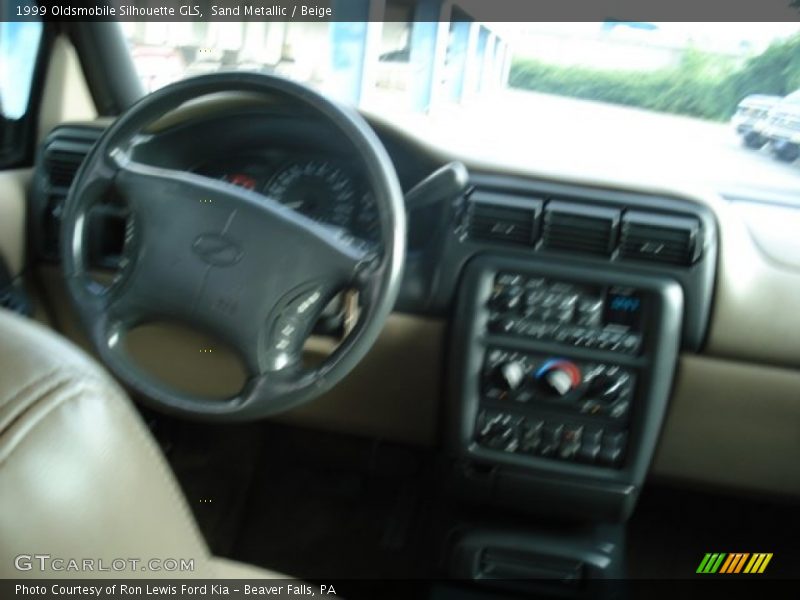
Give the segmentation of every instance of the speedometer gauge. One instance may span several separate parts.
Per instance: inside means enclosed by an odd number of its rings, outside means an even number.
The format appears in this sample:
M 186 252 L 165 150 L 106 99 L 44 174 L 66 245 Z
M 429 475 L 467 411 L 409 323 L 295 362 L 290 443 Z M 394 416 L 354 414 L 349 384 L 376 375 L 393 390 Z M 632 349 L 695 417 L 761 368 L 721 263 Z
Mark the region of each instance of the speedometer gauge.
M 380 229 L 380 220 L 376 201 L 371 191 L 363 192 L 361 199 L 360 205 L 353 223 L 354 234 L 370 242 L 379 243 L 381 234 Z
M 349 175 L 342 169 L 331 162 L 324 160 L 309 160 L 291 163 L 280 170 L 271 178 L 264 189 L 264 194 L 310 218 L 350 230 L 359 202 L 355 185 Z

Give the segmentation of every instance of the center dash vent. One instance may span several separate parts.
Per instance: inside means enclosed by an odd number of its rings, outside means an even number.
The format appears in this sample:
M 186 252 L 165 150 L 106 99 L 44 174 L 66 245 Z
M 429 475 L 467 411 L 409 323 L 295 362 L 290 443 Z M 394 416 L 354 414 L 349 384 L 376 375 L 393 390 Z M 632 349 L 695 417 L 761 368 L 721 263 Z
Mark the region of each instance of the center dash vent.
M 609 256 L 615 248 L 620 212 L 615 209 L 558 201 L 549 201 L 544 212 L 543 239 L 543 247 L 552 250 L 568 251 Z
M 620 247 L 620 258 L 678 265 L 689 265 L 698 260 L 702 247 L 700 222 L 695 218 L 634 211 L 627 211 L 623 217 Z
M 530 246 L 534 245 L 538 237 L 540 217 L 543 203 L 540 199 L 481 191 L 476 191 L 470 196 L 466 219 L 466 229 L 469 239 Z

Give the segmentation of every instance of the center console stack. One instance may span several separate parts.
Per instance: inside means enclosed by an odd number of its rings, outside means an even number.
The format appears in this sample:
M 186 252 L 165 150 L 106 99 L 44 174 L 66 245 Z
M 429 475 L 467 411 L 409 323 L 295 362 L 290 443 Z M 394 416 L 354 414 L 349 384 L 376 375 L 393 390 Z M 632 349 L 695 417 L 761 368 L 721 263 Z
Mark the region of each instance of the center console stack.
M 455 523 L 445 551 L 450 575 L 483 582 L 494 593 L 516 581 L 530 594 L 544 592 L 577 598 L 588 581 L 625 578 L 625 522 L 633 511 L 651 464 L 665 417 L 679 352 L 700 351 L 705 340 L 713 292 L 716 257 L 716 223 L 712 212 L 700 203 L 686 199 L 473 173 L 473 187 L 456 207 L 455 227 L 443 247 L 447 268 L 437 274 L 441 295 L 455 300 L 448 354 L 447 410 L 444 421 L 447 456 L 447 485 Z
M 683 312 L 683 294 L 680 285 L 667 277 L 634 275 L 555 261 L 484 255 L 471 260 L 465 270 L 455 324 L 461 338 L 452 346 L 455 360 L 449 444 L 458 458 L 457 471 L 459 483 L 490 503 L 520 510 L 559 514 L 589 520 L 617 521 L 628 518 L 651 461 L 665 412 L 676 362 Z

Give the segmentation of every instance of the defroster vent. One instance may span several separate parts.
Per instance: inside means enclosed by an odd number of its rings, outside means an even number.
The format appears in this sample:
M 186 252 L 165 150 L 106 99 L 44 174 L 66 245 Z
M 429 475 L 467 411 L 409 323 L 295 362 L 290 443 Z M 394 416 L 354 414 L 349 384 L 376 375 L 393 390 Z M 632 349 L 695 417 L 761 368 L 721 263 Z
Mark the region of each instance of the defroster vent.
M 535 198 L 524 197 L 480 191 L 476 191 L 470 196 L 466 219 L 466 229 L 468 237 L 474 240 L 529 246 L 534 245 L 538 238 L 540 218 L 543 202 Z
M 544 212 L 543 239 L 543 247 L 551 250 L 568 251 L 607 256 L 611 255 L 616 243 L 620 212 L 615 209 L 561 201 L 549 201 Z
M 701 225 L 698 219 L 687 217 L 635 211 L 627 211 L 623 217 L 620 247 L 620 258 L 634 260 L 677 265 L 690 265 L 699 258 L 702 247 Z

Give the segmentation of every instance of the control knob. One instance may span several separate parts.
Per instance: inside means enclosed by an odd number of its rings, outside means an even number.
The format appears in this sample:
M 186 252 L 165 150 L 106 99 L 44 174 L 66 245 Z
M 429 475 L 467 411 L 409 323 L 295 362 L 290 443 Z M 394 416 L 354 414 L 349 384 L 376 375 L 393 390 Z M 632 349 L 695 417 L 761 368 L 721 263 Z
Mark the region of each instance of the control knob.
M 541 385 L 546 390 L 552 394 L 563 397 L 580 385 L 582 381 L 581 373 L 577 365 L 565 359 L 550 359 L 540 366 L 535 374 L 535 378 Z
M 493 378 L 498 385 L 507 390 L 512 391 L 518 388 L 522 383 L 524 379 L 526 370 L 524 364 L 518 361 L 509 361 L 496 366 L 493 372 Z
M 605 374 L 601 374 L 594 377 L 589 384 L 588 395 L 593 398 L 605 403 L 610 403 L 617 399 L 624 388 L 627 381 L 627 377 L 618 375 L 614 376 Z

